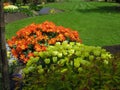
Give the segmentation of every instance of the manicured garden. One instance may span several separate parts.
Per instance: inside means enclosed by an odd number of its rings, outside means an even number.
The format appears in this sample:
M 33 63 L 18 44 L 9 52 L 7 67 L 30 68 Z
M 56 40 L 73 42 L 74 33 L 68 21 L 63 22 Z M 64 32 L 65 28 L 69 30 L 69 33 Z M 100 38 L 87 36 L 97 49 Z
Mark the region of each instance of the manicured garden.
M 116 45 L 120 44 L 119 37 L 120 39 L 120 29 L 119 31 L 120 25 L 120 9 L 119 4 L 115 3 L 103 2 L 87 2 L 76 0 L 70 0 L 63 2 L 49 3 L 42 6 L 44 8 L 49 7 L 47 8 L 52 8 L 50 12 L 46 15 L 30 16 L 27 18 L 10 23 L 6 24 L 6 32 L 7 44 L 8 44 L 7 48 L 8 52 L 7 54 L 9 65 L 9 71 L 11 78 L 11 89 L 22 90 L 70 90 L 116 90 L 120 89 L 120 70 L 119 72 L 120 66 L 120 59 L 119 55 L 113 55 L 109 52 L 102 48 L 102 46 Z M 55 9 L 61 10 L 63 12 L 56 12 Z
M 74 1 L 72 2 L 67 2 L 57 3 L 47 4 L 43 7 L 52 7 L 57 8 L 61 10 L 64 10 L 64 12 L 60 13 L 53 15 L 55 14 L 40 16 L 27 18 L 22 20 L 11 23 L 6 25 L 6 36 L 7 38 L 11 38 L 15 33 L 17 31 L 21 28 L 34 22 L 35 23 L 40 23 L 46 21 L 46 20 L 51 21 L 58 25 L 63 25 L 64 27 L 68 27 L 78 31 L 82 39 L 84 44 L 91 45 L 97 45 L 101 46 L 108 45 L 118 44 L 120 43 L 119 38 L 120 34 L 119 36 L 120 30 L 119 31 L 120 25 L 119 26 L 120 21 L 120 15 L 119 8 L 116 8 L 120 5 L 115 3 L 96 2 L 82 2 L 78 1 L 74 2 Z M 11 31 L 13 32 L 10 32 Z

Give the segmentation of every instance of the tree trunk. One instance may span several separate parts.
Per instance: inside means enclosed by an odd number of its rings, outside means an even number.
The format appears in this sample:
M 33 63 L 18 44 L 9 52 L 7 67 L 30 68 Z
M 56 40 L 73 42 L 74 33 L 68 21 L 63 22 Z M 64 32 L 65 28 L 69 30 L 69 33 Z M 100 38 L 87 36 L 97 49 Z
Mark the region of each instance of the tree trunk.
M 10 84 L 9 79 L 8 64 L 6 51 L 6 47 L 5 32 L 5 28 L 4 17 L 3 4 L 3 0 L 0 0 L 0 64 L 1 66 L 0 67 L 1 71 L 0 72 L 2 73 L 2 77 L 0 78 L 2 78 L 0 83 L 2 83 L 2 90 L 10 90 L 10 85 L 9 87 Z

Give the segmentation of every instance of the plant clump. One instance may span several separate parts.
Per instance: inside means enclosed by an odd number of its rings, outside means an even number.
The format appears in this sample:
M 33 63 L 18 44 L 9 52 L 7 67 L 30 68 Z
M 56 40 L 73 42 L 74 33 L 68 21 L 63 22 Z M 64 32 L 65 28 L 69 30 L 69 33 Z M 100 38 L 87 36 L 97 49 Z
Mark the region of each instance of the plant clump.
M 12 54 L 17 58 L 24 63 L 25 63 L 29 60 L 31 56 L 34 56 L 33 52 L 35 51 L 39 52 L 46 51 L 46 49 L 49 45 L 53 45 L 57 42 L 62 42 L 66 40 L 66 41 L 71 42 L 69 41 L 76 42 L 80 42 L 81 44 L 81 38 L 80 40 L 78 32 L 69 28 L 66 28 L 62 26 L 56 26 L 53 22 L 49 22 L 48 21 L 44 22 L 40 24 L 36 24 L 34 23 L 23 28 L 19 30 L 16 34 L 16 36 L 13 36 L 12 39 L 8 40 L 7 42 L 9 46 L 11 49 Z
M 104 49 L 100 48 L 102 47 L 88 46 L 84 45 L 77 42 L 73 42 L 63 41 L 62 43 L 58 42 L 53 46 L 50 45 L 45 52 L 34 52 L 35 57 L 31 57 L 23 71 L 25 75 L 24 84 L 23 90 L 30 89 L 32 90 L 33 88 L 37 90 L 39 89 L 42 90 L 73 90 L 74 87 L 74 90 L 81 90 L 85 89 L 85 86 L 83 86 L 88 84 L 84 82 L 88 80 L 86 80 L 85 77 L 87 78 L 91 77 L 90 74 L 91 73 L 98 75 L 98 76 L 93 76 L 96 78 L 89 78 L 92 79 L 91 82 L 94 86 L 96 85 L 97 88 L 95 89 L 99 89 L 99 85 L 97 85 L 97 83 L 100 83 L 98 70 L 103 66 L 102 69 L 105 72 L 107 66 L 109 66 L 110 62 L 110 58 L 112 58 L 111 54 Z M 94 80 L 97 80 L 98 78 L 98 81 L 94 82 Z M 95 69 L 96 69 L 96 71 L 91 71 Z M 89 68 L 95 68 L 93 69 L 89 70 L 91 69 Z M 91 87 L 93 87 L 92 84 Z M 101 73 L 101 70 L 100 71 Z M 33 84 L 34 83 L 36 84 Z
M 7 12 L 16 12 L 20 9 L 16 6 L 14 5 L 8 5 L 4 6 L 4 11 Z

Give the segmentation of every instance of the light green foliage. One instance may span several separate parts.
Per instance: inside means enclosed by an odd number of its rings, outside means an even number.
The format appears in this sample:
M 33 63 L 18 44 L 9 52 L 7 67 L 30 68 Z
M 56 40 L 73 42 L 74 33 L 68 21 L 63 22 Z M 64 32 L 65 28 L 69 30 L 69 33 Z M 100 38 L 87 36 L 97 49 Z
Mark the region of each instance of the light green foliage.
M 7 5 L 9 6 L 4 6 L 4 12 L 15 13 L 13 12 L 18 12 L 19 8 L 17 6 L 13 5 Z
M 29 88 L 31 89 L 35 87 L 36 87 L 36 90 L 38 90 L 38 88 L 43 88 L 43 90 L 49 90 L 51 87 L 51 90 L 73 90 L 74 87 L 74 90 L 82 90 L 86 86 L 88 85 L 88 87 L 94 87 L 97 89 L 99 85 L 95 87 L 95 85 L 97 82 L 93 82 L 92 81 L 93 85 L 89 86 L 87 83 L 86 79 L 90 73 L 99 74 L 98 72 L 100 72 L 97 70 L 101 69 L 101 66 L 103 66 L 102 68 L 106 69 L 106 67 L 111 63 L 110 58 L 112 58 L 111 54 L 104 49 L 100 48 L 102 47 L 88 46 L 79 43 L 73 42 L 69 42 L 65 41 L 61 43 L 59 42 L 56 43 L 55 46 L 48 46 L 47 51 L 43 52 L 34 52 L 34 53 L 36 57 L 31 57 L 23 71 L 25 74 L 24 85 L 23 90 L 25 90 Z M 93 75 L 93 80 L 97 80 L 94 78 L 98 78 L 98 81 L 99 83 L 99 76 L 97 76 Z M 90 68 L 94 68 L 94 69 L 90 69 Z M 96 72 L 94 71 L 95 68 Z M 35 83 L 37 84 L 32 84 Z M 82 89 L 80 89 L 81 87 Z M 86 76 L 83 76 L 84 75 Z

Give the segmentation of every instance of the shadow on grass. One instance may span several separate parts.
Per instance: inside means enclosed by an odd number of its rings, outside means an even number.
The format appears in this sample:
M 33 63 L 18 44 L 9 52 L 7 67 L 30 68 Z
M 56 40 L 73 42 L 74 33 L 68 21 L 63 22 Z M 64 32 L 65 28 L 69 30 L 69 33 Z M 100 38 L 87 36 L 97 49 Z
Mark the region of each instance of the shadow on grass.
M 77 9 L 78 12 L 87 13 L 93 12 L 100 13 L 119 13 L 120 15 L 120 5 L 118 6 L 101 6 L 96 8 L 90 9 Z

